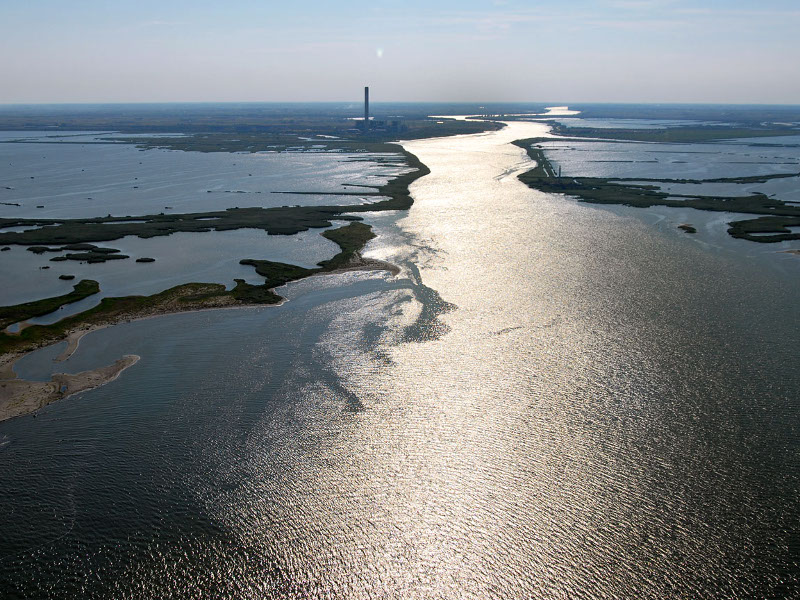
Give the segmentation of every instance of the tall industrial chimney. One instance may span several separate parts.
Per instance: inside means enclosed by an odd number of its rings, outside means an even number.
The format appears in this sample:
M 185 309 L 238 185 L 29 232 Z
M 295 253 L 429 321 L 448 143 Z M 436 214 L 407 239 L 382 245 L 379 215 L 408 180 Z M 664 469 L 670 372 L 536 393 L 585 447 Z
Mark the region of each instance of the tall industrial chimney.
M 364 126 L 365 130 L 369 129 L 369 88 L 367 85 L 364 89 Z

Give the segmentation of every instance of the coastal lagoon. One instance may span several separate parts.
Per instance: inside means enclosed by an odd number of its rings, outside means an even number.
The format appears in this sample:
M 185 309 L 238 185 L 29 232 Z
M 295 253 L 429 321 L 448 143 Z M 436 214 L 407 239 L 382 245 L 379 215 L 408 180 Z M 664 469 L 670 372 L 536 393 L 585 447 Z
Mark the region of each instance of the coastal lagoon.
M 0 423 L 0 589 L 6 597 L 173 597 L 530 598 L 789 597 L 798 591 L 800 466 L 797 461 L 800 376 L 795 363 L 800 334 L 800 258 L 777 251 L 799 247 L 735 241 L 716 225 L 725 213 L 597 206 L 528 189 L 515 176 L 533 165 L 513 140 L 547 135 L 543 124 L 514 122 L 499 132 L 405 143 L 432 171 L 410 188 L 416 202 L 407 213 L 385 213 L 369 219 L 377 234 L 365 254 L 400 265 L 400 275 L 377 272 L 311 277 L 278 290 L 289 301 L 277 307 L 206 311 L 125 323 L 89 334 L 66 363 L 51 362 L 61 347 L 40 350 L 19 362 L 19 375 L 42 379 L 55 370 L 82 371 L 131 353 L 143 357 L 115 381 L 47 407 L 36 415 Z M 691 237 L 667 222 L 687 218 L 709 224 Z
M 673 179 L 703 179 L 784 173 L 800 173 L 800 136 L 784 136 L 777 138 L 754 138 L 690 144 L 642 142 L 584 141 L 574 138 L 541 143 L 554 167 L 561 166 L 564 176 L 611 177 L 643 177 Z M 796 179 L 768 181 L 760 186 L 788 185 L 788 189 L 798 193 L 798 183 Z M 797 197 L 785 199 L 799 201 Z M 784 188 L 769 191 L 779 191 Z
M 55 219 L 113 215 L 118 216 L 215 211 L 233 207 L 338 204 L 358 204 L 365 200 L 357 195 L 336 195 L 336 191 L 358 192 L 360 186 L 379 186 L 406 169 L 375 161 L 396 156 L 377 153 L 297 152 L 189 152 L 161 149 L 140 150 L 134 145 L 117 141 L 112 134 L 92 134 L 49 137 L 43 132 L 0 132 L 0 213 L 4 217 Z M 320 191 L 326 195 L 279 193 Z
M 270 236 L 262 230 L 240 229 L 231 231 L 215 231 L 199 233 L 180 232 L 148 239 L 130 236 L 101 245 L 118 249 L 130 259 L 94 264 L 78 261 L 53 262 L 49 259 L 59 253 L 34 254 L 21 247 L 14 247 L 0 255 L 0 278 L 17 283 L 0 291 L 0 304 L 7 305 L 68 293 L 76 282 L 82 279 L 92 279 L 100 282 L 101 292 L 80 302 L 64 306 L 56 315 L 65 316 L 96 305 L 101 298 L 137 294 L 150 295 L 183 283 L 194 281 L 233 285 L 234 279 L 239 278 L 254 284 L 264 282 L 252 267 L 238 264 L 242 258 L 270 259 L 310 268 L 338 253 L 339 247 L 319 234 L 325 229 L 314 229 L 291 236 Z M 155 263 L 135 263 L 137 257 L 155 257 Z M 75 280 L 68 281 L 60 280 L 59 275 L 73 275 Z M 35 318 L 31 322 L 53 322 L 45 318 Z

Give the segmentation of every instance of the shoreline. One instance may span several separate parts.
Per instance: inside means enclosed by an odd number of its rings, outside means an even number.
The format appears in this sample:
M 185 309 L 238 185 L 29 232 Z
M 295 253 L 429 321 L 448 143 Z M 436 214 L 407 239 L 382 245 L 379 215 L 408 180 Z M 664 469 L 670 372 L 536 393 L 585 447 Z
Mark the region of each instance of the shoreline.
M 70 332 L 66 338 L 54 343 L 67 342 L 67 346 L 53 361 L 62 362 L 68 359 L 76 352 L 83 337 L 93 332 L 125 322 L 132 322 L 172 315 L 176 314 L 191 313 L 228 309 L 249 309 L 282 306 L 287 300 L 282 298 L 281 301 L 273 304 L 253 303 L 187 309 L 189 310 L 157 312 L 152 314 L 126 320 L 116 320 L 83 328 L 79 328 Z M 363 258 L 359 254 L 357 258 L 352 259 L 350 265 L 331 271 L 313 274 L 308 277 L 333 275 L 357 271 L 386 271 L 395 276 L 399 274 L 400 269 L 397 265 L 375 259 Z M 3 363 L 0 367 L 0 382 L 5 379 L 4 374 Z M 28 353 L 14 359 L 10 364 L 12 370 L 15 363 Z
M 67 398 L 78 393 L 99 387 L 116 379 L 125 370 L 140 360 L 139 355 L 126 355 L 109 365 L 75 374 L 54 373 L 49 381 L 32 381 L 19 378 L 12 368 L 18 361 L 32 352 L 66 341 L 68 346 L 53 360 L 60 363 L 66 360 L 78 349 L 81 340 L 90 333 L 123 323 L 184 313 L 236 308 L 246 309 L 282 305 L 286 300 L 282 298 L 279 302 L 268 304 L 253 302 L 245 303 L 223 296 L 219 298 L 232 301 L 204 307 L 188 305 L 183 311 L 179 305 L 171 304 L 167 306 L 156 304 L 152 305 L 139 314 L 126 313 L 110 316 L 92 324 L 81 323 L 72 329 L 65 330 L 63 338 L 20 352 L 11 352 L 0 355 L 0 422 L 34 413 L 55 401 Z M 314 273 L 309 276 L 333 275 L 356 271 L 387 271 L 394 276 L 400 273 L 400 268 L 392 263 L 363 257 L 356 250 L 345 263 L 336 269 Z
M 370 227 L 362 223 L 357 213 L 407 209 L 414 203 L 408 187 L 416 180 L 430 173 L 429 168 L 399 143 L 395 143 L 397 150 L 412 170 L 397 176 L 377 188 L 375 193 L 389 198 L 378 202 L 344 207 L 321 207 L 327 217 L 337 216 L 354 222 L 335 230 L 327 230 L 321 234 L 339 245 L 341 251 L 329 260 L 320 262 L 317 269 L 305 269 L 290 265 L 268 261 L 247 259 L 243 264 L 252 264 L 266 280 L 262 286 L 250 285 L 239 279 L 230 291 L 220 284 L 186 283 L 149 296 L 132 296 L 116 298 L 103 298 L 97 306 L 49 325 L 22 324 L 17 332 L 0 334 L 0 421 L 33 413 L 41 407 L 67 396 L 103 385 L 114 379 L 135 361 L 121 359 L 111 365 L 75 375 L 55 374 L 48 383 L 19 379 L 13 369 L 17 361 L 34 351 L 67 340 L 67 346 L 55 360 L 60 362 L 68 359 L 78 348 L 83 337 L 89 333 L 121 323 L 178 313 L 225 308 L 249 308 L 281 304 L 286 300 L 274 293 L 274 289 L 290 282 L 317 275 L 333 274 L 362 270 L 383 270 L 397 276 L 400 268 L 388 262 L 361 257 L 360 252 L 369 240 L 375 236 Z M 300 210 L 320 210 L 312 207 Z
M 760 192 L 754 192 L 750 195 L 726 196 L 679 194 L 665 191 L 655 184 L 666 183 L 686 184 L 721 183 L 763 183 L 772 179 L 799 177 L 800 173 L 782 173 L 736 177 L 697 179 L 673 178 L 574 176 L 559 176 L 539 143 L 560 140 L 609 142 L 614 140 L 601 138 L 584 140 L 555 135 L 547 138 L 527 138 L 514 141 L 515 145 L 525 150 L 529 157 L 537 163 L 535 167 L 518 175 L 518 179 L 530 188 L 547 193 L 566 195 L 586 203 L 630 206 L 638 208 L 660 206 L 749 215 L 753 218 L 739 218 L 728 222 L 727 232 L 731 237 L 758 243 L 773 243 L 800 239 L 800 234 L 789 228 L 800 225 L 800 209 L 796 206 Z
M 0 406 L 0 422 L 33 413 L 48 405 L 76 394 L 102 386 L 118 378 L 123 371 L 137 363 L 141 358 L 137 355 L 126 355 L 111 364 L 75 374 L 61 373 L 54 373 L 48 381 L 31 381 L 15 378 L 0 381 L 0 388 L 3 392 L 4 399 Z

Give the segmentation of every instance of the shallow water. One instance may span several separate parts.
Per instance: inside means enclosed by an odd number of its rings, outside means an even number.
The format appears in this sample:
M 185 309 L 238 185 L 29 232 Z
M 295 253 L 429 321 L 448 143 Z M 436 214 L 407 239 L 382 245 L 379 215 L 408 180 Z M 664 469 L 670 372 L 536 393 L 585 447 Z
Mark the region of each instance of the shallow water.
M 63 218 L 213 211 L 234 207 L 339 204 L 359 204 L 383 199 L 359 195 L 374 190 L 356 186 L 379 186 L 408 168 L 383 162 L 388 155 L 372 153 L 199 153 L 155 149 L 143 151 L 124 143 L 89 143 L 118 136 L 96 132 L 24 132 L 0 132 L 0 142 L 20 140 L 24 143 L 0 143 L 0 213 L 0 218 Z M 0 281 L 14 283 L 0 287 L 0 307 L 67 293 L 82 278 L 98 280 L 102 293 L 32 322 L 48 323 L 96 305 L 102 297 L 132 294 L 150 294 L 190 281 L 215 282 L 231 286 L 235 277 L 254 283 L 264 282 L 251 268 L 237 264 L 243 258 L 265 259 L 311 267 L 337 253 L 339 247 L 318 235 L 322 228 L 292 236 L 267 236 L 263 231 L 245 230 L 193 234 L 188 233 L 145 239 L 130 237 L 101 244 L 131 256 L 128 260 L 95 264 L 49 261 L 56 253 L 34 255 L 18 245 L 0 254 Z M 135 264 L 138 257 L 156 257 L 156 263 Z M 6 227 L 0 233 L 16 232 L 36 227 Z M 75 275 L 73 282 L 58 280 L 61 275 Z M 324 192 L 320 194 L 288 194 L 292 192 Z M 343 190 L 354 195 L 336 195 Z
M 653 119 L 621 119 L 583 118 L 569 117 L 571 118 L 555 119 L 558 123 L 567 127 L 585 127 L 601 129 L 662 129 L 676 127 L 712 125 L 728 125 L 727 123 L 689 120 Z
M 407 143 L 433 173 L 413 184 L 414 206 L 395 224 L 391 215 L 377 215 L 368 254 L 401 264 L 399 277 L 361 273 L 311 278 L 286 287 L 289 302 L 277 308 L 201 312 L 130 323 L 90 334 L 68 362 L 53 367 L 54 349 L 26 358 L 19 371 L 40 378 L 55 368 L 78 371 L 133 352 L 143 358 L 114 382 L 45 408 L 37 415 L 0 424 L 0 514 L 4 514 L 0 550 L 0 590 L 10 597 L 114 597 L 531 598 L 789 597 L 798 590 L 798 373 L 794 366 L 800 331 L 797 310 L 800 263 L 733 243 L 711 228 L 704 244 L 664 223 L 666 213 L 618 207 L 603 209 L 530 190 L 512 175 L 525 166 L 525 153 L 508 141 L 542 134 L 543 125 L 515 123 L 498 133 Z
M 547 150 L 547 156 L 555 166 L 561 166 L 564 176 L 627 177 L 639 177 L 685 179 L 700 179 L 800 172 L 800 137 L 789 136 L 785 138 L 770 138 L 774 144 L 776 139 L 788 145 L 766 148 L 751 145 L 749 140 L 734 140 L 725 142 L 684 144 L 617 142 L 585 142 L 570 140 L 547 141 L 541 145 Z M 772 184 L 788 180 L 772 180 Z
M 610 178 L 703 179 L 741 177 L 756 175 L 791 174 L 796 176 L 768 180 L 762 183 L 677 183 L 634 181 L 625 183 L 653 185 L 663 191 L 676 195 L 717 196 L 746 196 L 759 193 L 790 203 L 800 203 L 800 136 L 732 140 L 710 143 L 685 144 L 612 142 L 584 142 L 568 140 L 548 141 L 541 144 L 554 167 L 562 171 L 563 176 L 584 176 Z M 681 210 L 667 210 L 666 215 L 684 214 L 687 220 L 720 224 L 719 233 L 725 233 L 730 221 L 754 218 L 751 214 L 724 213 L 713 217 L 703 211 Z M 796 242 L 769 245 L 773 251 L 799 247 Z M 717 240 L 706 240 L 715 245 Z
M 128 259 L 94 264 L 78 261 L 52 262 L 51 258 L 65 253 L 45 253 L 37 255 L 16 246 L 0 255 L 0 280 L 15 283 L 0 289 L 0 305 L 10 305 L 68 293 L 80 279 L 95 279 L 100 285 L 100 293 L 65 307 L 48 316 L 31 319 L 31 323 L 48 323 L 97 305 L 101 298 L 130 295 L 150 295 L 187 282 L 220 283 L 231 289 L 236 278 L 255 284 L 262 284 L 264 280 L 252 266 L 239 265 L 239 260 L 249 258 L 289 263 L 308 268 L 315 268 L 318 262 L 330 258 L 339 252 L 339 246 L 319 235 L 325 229 L 314 229 L 291 236 L 272 236 L 259 229 L 241 229 L 230 231 L 195 233 L 176 233 L 166 236 L 144 239 L 132 236 L 106 243 L 101 246 L 119 249 Z M 136 263 L 136 259 L 142 257 L 156 258 L 154 263 Z M 73 275 L 75 280 L 60 280 L 59 275 Z M 335 222 L 333 226 L 341 226 L 343 222 Z
M 355 185 L 382 185 L 405 168 L 369 160 L 387 155 L 366 153 L 320 153 L 298 152 L 216 153 L 187 152 L 158 149 L 140 150 L 133 145 L 117 143 L 75 143 L 75 140 L 93 141 L 92 137 L 60 138 L 71 142 L 27 143 L 0 143 L 0 202 L 20 205 L 0 204 L 0 218 L 72 218 L 113 215 L 118 216 L 215 211 L 233 207 L 338 204 L 353 204 L 365 202 L 361 196 L 281 194 L 291 191 L 334 193 L 368 191 Z M 26 139 L 32 132 L 7 132 L 11 139 Z

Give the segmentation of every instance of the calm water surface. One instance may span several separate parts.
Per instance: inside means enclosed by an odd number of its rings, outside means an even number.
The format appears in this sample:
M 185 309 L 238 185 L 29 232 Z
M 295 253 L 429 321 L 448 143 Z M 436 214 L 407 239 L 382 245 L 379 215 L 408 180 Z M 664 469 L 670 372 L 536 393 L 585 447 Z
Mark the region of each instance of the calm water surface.
M 82 370 L 131 352 L 143 358 L 115 382 L 0 426 L 0 594 L 6 597 L 183 598 L 667 598 L 790 597 L 798 593 L 799 529 L 798 407 L 800 378 L 796 365 L 800 261 L 709 232 L 702 241 L 660 224 L 665 215 L 625 208 L 602 209 L 527 189 L 514 176 L 530 164 L 511 140 L 542 135 L 544 125 L 516 122 L 501 132 L 407 143 L 433 173 L 413 184 L 415 204 L 406 215 L 379 215 L 371 221 L 380 234 L 367 253 L 402 265 L 399 277 L 362 273 L 312 278 L 287 287 L 288 303 L 276 308 L 200 312 L 125 324 L 89 335 L 72 358 L 54 369 Z M 18 366 L 24 376 L 43 377 L 53 370 L 54 347 L 28 358 Z
M 233 207 L 304 205 L 359 204 L 366 200 L 356 195 L 299 195 L 280 192 L 356 192 L 365 190 L 354 186 L 380 186 L 397 174 L 406 171 L 404 165 L 393 164 L 394 155 L 375 153 L 302 152 L 210 153 L 157 149 L 141 150 L 132 145 L 118 142 L 95 143 L 115 136 L 88 135 L 49 138 L 41 132 L 0 132 L 0 216 L 10 218 L 74 218 L 113 215 L 120 216 L 218 211 Z M 375 158 L 390 160 L 380 163 Z

